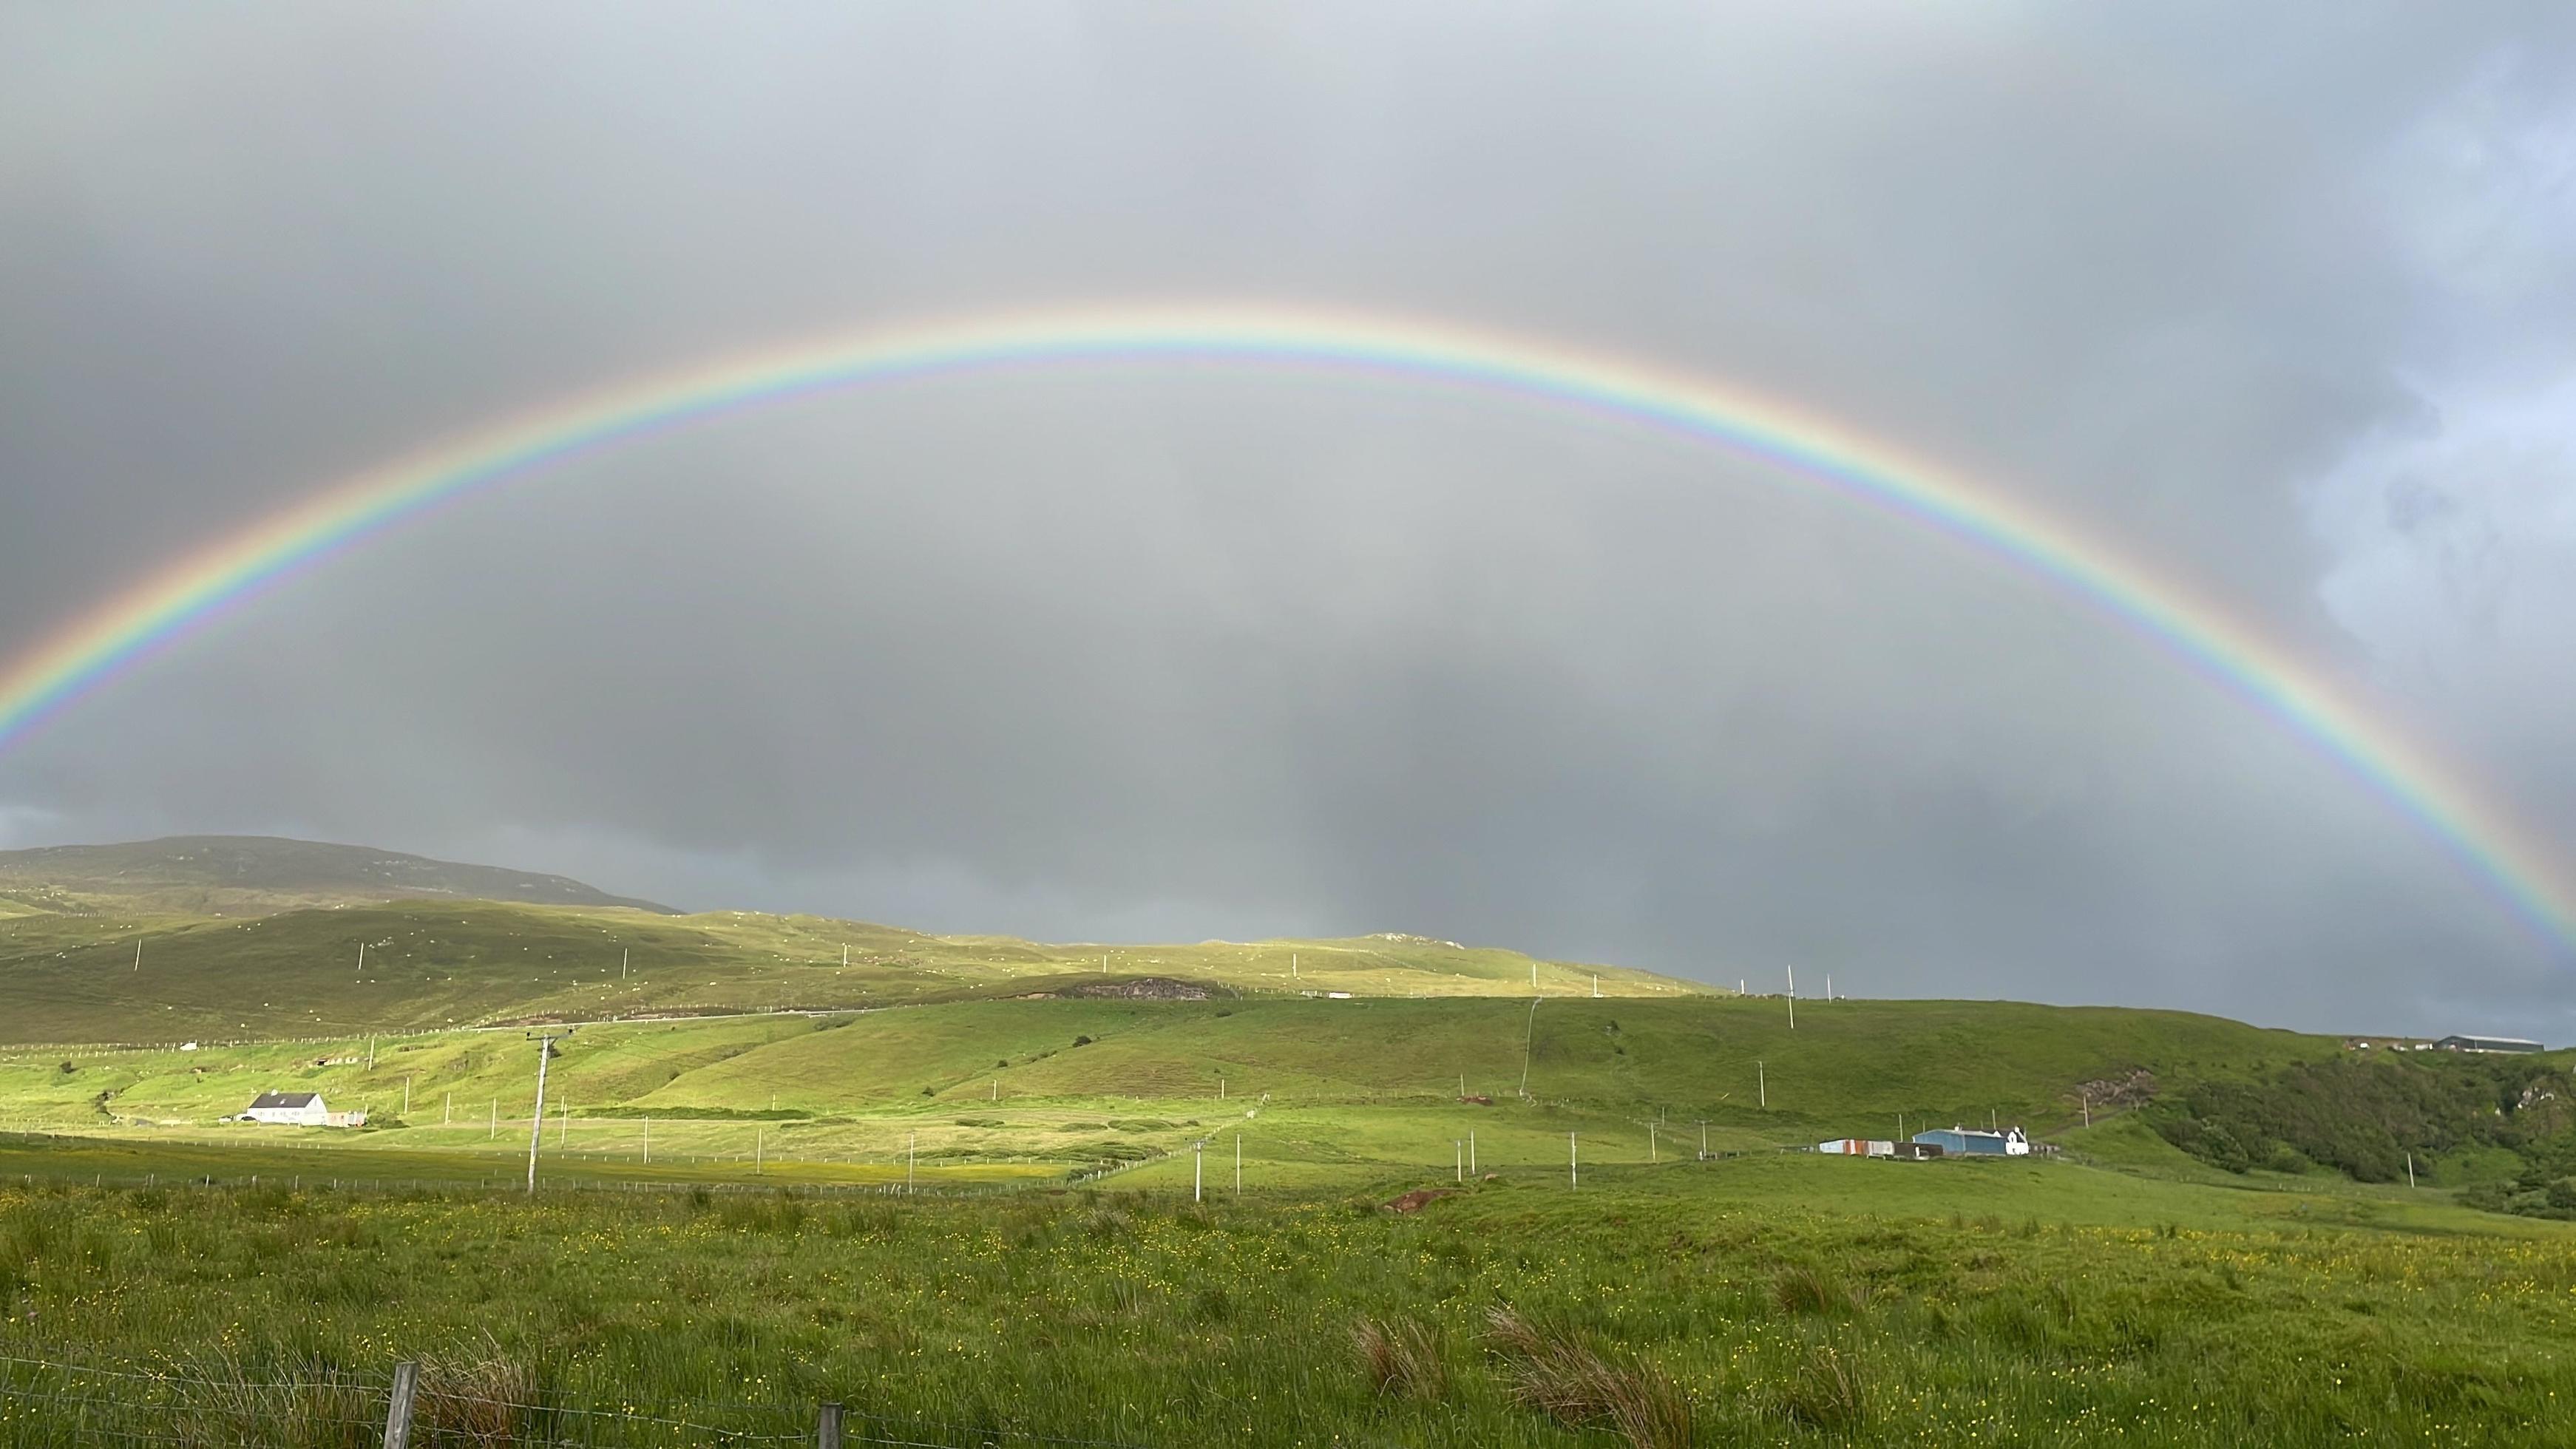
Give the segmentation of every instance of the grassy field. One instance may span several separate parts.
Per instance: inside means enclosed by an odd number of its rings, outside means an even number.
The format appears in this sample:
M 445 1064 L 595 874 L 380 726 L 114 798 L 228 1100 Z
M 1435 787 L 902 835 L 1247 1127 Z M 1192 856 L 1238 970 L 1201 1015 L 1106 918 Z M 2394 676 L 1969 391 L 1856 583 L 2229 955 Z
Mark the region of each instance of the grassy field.
M 765 1170 L 882 1168 L 908 1159 L 938 1171 L 1044 1166 L 1062 1174 L 1147 1158 L 1204 1139 L 1245 1156 L 1262 1182 L 1302 1182 L 1450 1164 L 1471 1137 L 1480 1163 L 1561 1162 L 1573 1132 L 1587 1161 L 1639 1164 L 1708 1150 L 1731 1151 L 1991 1118 L 2053 1133 L 2079 1124 L 2084 1084 L 2140 1072 L 2209 1081 L 2333 1053 L 2334 1042 L 2183 1014 L 1973 1003 L 1814 1002 L 1791 1031 L 1780 1002 L 1729 997 L 1557 1001 L 1247 998 L 1189 1002 L 1107 1000 L 969 1001 L 827 1015 L 766 1015 L 586 1026 L 561 1042 L 549 1069 L 546 1151 L 568 1170 L 762 1164 Z M 462 1158 L 435 1177 L 501 1174 L 525 1151 L 537 1048 L 521 1031 L 456 1031 L 171 1050 L 57 1049 L 0 1052 L 0 1129 L 276 1153 Z M 332 1106 L 371 1112 L 365 1131 L 225 1123 L 264 1090 L 318 1090 Z
M 2576 1238 L 2560 1225 L 2516 1222 L 2348 1185 L 2209 1186 L 2052 1162 L 1897 1164 L 1767 1155 L 1725 1162 L 1602 1168 L 1578 1191 L 1553 1173 L 1517 1168 L 1402 1218 L 1373 1205 L 1424 1176 L 1379 1178 L 1363 1191 L 1220 1193 L 1203 1205 L 1154 1191 L 1026 1193 L 978 1201 L 685 1193 L 509 1195 L 0 1186 L 0 1355 L 152 1373 L 175 1385 L 338 1384 L 331 1392 L 236 1391 L 263 1443 L 361 1443 L 369 1387 L 401 1356 L 430 1361 L 434 1422 L 599 1443 L 701 1443 L 715 1438 L 577 1410 L 645 1413 L 743 1433 L 809 1434 L 816 1400 L 847 1400 L 876 1437 L 925 1444 L 1018 1443 L 1040 1436 L 1128 1443 L 1535 1445 L 1602 1443 L 2084 1444 L 2565 1443 L 2576 1430 Z M 0 1443 L 50 1444 L 74 1384 L 93 1423 L 113 1423 L 122 1384 L 17 1365 L 0 1377 L 0 1402 Z M 477 1394 L 531 1406 L 472 1418 Z M 6 1148 L 0 1171 L 59 1148 Z
M 2180 1013 L 1985 1002 L 1806 1001 L 1740 996 L 1658 977 L 1407 937 L 1107 948 L 946 937 L 812 918 L 662 914 L 617 906 L 339 900 L 244 918 L 140 913 L 217 885 L 152 877 L 0 895 L 0 1338 L 0 1444 L 371 1445 L 394 1361 L 428 1364 L 427 1444 L 809 1443 L 816 1401 L 847 1400 L 858 1442 L 918 1444 L 2308 1444 L 2331 1440 L 2560 1444 L 2576 1437 L 2576 1224 L 2470 1210 L 2469 1199 L 2554 1213 L 2571 1141 L 2556 1084 L 2566 1059 L 2366 1061 L 2335 1040 Z M 2024 1124 L 2060 1156 L 1900 1165 L 1796 1152 L 1821 1138 L 1988 1122 Z M 317 1091 L 364 1128 L 288 1128 L 233 1120 L 264 1090 Z M 536 1025 L 580 1022 L 548 1059 L 545 1117 L 532 1125 Z M 248 899 L 300 902 L 293 879 L 260 877 Z M 523 1193 L 531 1125 L 541 1126 L 541 1192 Z M 1451 1192 L 1404 1216 L 1380 1205 L 1432 1188 Z M 2411 1174 L 2328 1172 L 2337 1154 Z

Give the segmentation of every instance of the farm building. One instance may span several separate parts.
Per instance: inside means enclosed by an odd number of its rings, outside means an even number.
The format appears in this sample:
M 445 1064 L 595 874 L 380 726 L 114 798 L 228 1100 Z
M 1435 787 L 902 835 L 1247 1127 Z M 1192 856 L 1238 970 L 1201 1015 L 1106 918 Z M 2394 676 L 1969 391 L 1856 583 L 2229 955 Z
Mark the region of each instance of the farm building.
M 1984 1131 L 1955 1126 L 1950 1129 L 1937 1129 L 1915 1134 L 1913 1143 L 1940 1147 L 1945 1155 L 1962 1156 L 2027 1156 L 2031 1150 L 2025 1132 L 2019 1127 L 1998 1131 Z
M 2433 1045 L 2440 1049 L 2454 1051 L 2507 1053 L 2535 1053 L 2547 1049 L 2539 1042 L 2525 1039 L 2464 1035 L 2451 1035 L 2438 1040 Z
M 1852 1155 L 1872 1157 L 1893 1157 L 1896 1151 L 1896 1144 L 1888 1140 L 1877 1140 L 1842 1138 L 1818 1143 L 1815 1150 L 1820 1153 L 1836 1155 Z
M 1931 1160 L 1945 1156 L 1944 1150 L 1940 1145 L 1913 1141 L 1894 1143 L 1893 1156 L 1899 1160 Z
M 244 1120 L 272 1124 L 340 1127 L 354 1127 L 364 1125 L 368 1115 L 365 1111 L 337 1112 L 329 1110 L 319 1094 L 308 1092 L 262 1092 L 241 1115 Z
M 330 1115 L 321 1095 L 310 1092 L 272 1092 L 260 1093 L 242 1115 L 248 1120 L 265 1123 L 292 1125 L 326 1125 Z

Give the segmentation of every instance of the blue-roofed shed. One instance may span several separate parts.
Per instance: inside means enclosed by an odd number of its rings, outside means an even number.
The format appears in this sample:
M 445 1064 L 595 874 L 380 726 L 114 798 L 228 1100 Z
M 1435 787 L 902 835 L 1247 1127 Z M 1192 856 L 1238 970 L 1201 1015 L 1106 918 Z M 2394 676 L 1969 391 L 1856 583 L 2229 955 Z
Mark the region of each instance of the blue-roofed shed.
M 1946 1156 L 2019 1156 L 2029 1154 L 2029 1144 L 2021 1128 L 2017 1127 L 1997 1132 L 1955 1126 L 1949 1129 L 1935 1129 L 1915 1134 L 1912 1140 L 1917 1143 L 1940 1147 Z

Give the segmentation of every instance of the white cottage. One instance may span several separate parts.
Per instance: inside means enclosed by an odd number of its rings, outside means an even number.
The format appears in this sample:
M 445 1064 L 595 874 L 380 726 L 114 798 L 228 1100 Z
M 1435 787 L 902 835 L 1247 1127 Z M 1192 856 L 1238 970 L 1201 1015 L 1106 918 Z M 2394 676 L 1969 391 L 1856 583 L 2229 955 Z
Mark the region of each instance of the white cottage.
M 311 1092 L 262 1092 L 242 1114 L 245 1119 L 264 1123 L 317 1126 L 330 1125 L 331 1117 L 320 1094 Z

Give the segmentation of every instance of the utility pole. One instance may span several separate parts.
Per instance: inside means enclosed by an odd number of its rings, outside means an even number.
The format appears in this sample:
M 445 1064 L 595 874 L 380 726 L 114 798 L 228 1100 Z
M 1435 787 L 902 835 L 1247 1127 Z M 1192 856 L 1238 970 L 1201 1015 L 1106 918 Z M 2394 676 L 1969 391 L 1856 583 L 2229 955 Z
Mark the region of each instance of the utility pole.
M 357 975 L 360 982 L 364 979 L 366 944 L 362 941 L 359 948 L 357 970 Z
M 1203 1201 L 1203 1158 L 1205 1138 L 1193 1141 L 1193 1203 Z
M 1471 1130 L 1467 1139 L 1468 1155 L 1468 1170 L 1472 1173 L 1477 1172 L 1475 1132 Z
M 763 1175 L 765 1160 L 765 1129 L 756 1125 L 755 1132 L 755 1176 Z
M 542 1116 L 547 1069 L 555 1041 L 575 1029 L 566 1025 L 555 1030 L 527 1033 L 528 1038 L 540 1041 L 540 1057 L 532 1115 L 526 1191 L 532 1197 L 536 1188 L 538 1155 L 542 1136 Z M 497 1098 L 494 1109 L 497 1118 Z
M 142 956 L 143 944 L 141 938 L 137 936 L 133 970 L 138 973 Z
M 1789 1029 L 1795 1031 L 1795 1002 L 1794 967 L 1790 965 L 1787 969 L 1788 975 L 1788 1013 Z
M 2416 1188 L 2416 1178 L 2412 1161 L 2411 1150 L 2406 1155 L 2406 1161 L 2410 1190 Z
M 1657 1124 L 1651 1119 L 1648 1124 L 1650 1136 L 1650 1164 L 1659 1164 L 1659 1148 L 1657 1142 Z
M 1239 1131 L 1235 1135 L 1234 1190 L 1238 1197 L 1242 1189 L 1242 1135 Z
M 1453 1164 L 1456 1181 L 1462 1185 L 1465 1177 L 1464 1146 L 1462 1139 L 1453 1139 Z
M 1532 1051 L 1534 1046 L 1534 1023 L 1535 1013 L 1540 1003 L 1540 998 L 1534 998 L 1531 1004 L 1525 1040 L 1524 1069 L 1519 1093 L 1525 1101 L 1528 1097 L 1528 1083 Z
M 1579 1188 L 1579 1157 L 1576 1132 L 1569 1131 L 1569 1190 Z
M 410 1108 L 413 1074 L 406 1073 L 404 1084 L 402 1115 L 407 1118 Z
M 491 1099 L 489 1130 L 487 1132 L 487 1140 L 497 1140 L 497 1096 Z
M 1827 1002 L 1834 1001 L 1834 995 L 1831 976 L 1829 971 L 1825 979 Z
M 642 1121 L 642 1164 L 649 1166 L 650 1158 L 650 1148 L 649 1135 L 650 1123 L 649 1118 Z
M 442 1126 L 449 1126 L 452 1122 L 452 1090 L 443 1095 Z
M 629 979 L 630 971 L 631 948 L 621 948 L 621 981 Z
M 1598 973 L 1594 973 L 1592 979 L 1592 996 L 1596 999 L 1600 999 L 1601 995 L 1600 986 L 1600 979 Z
M 1706 1119 L 1699 1119 L 1699 1158 L 1704 1161 L 1708 1159 L 1708 1153 L 1706 1137 Z
M 1757 1082 L 1758 1104 L 1763 1108 L 1767 1109 L 1767 1079 L 1765 1063 L 1757 1059 Z
M 841 949 L 841 968 L 846 969 L 848 962 L 848 955 L 849 949 L 847 944 L 843 943 Z
M 1292 980 L 1301 980 L 1298 953 L 1292 951 Z

